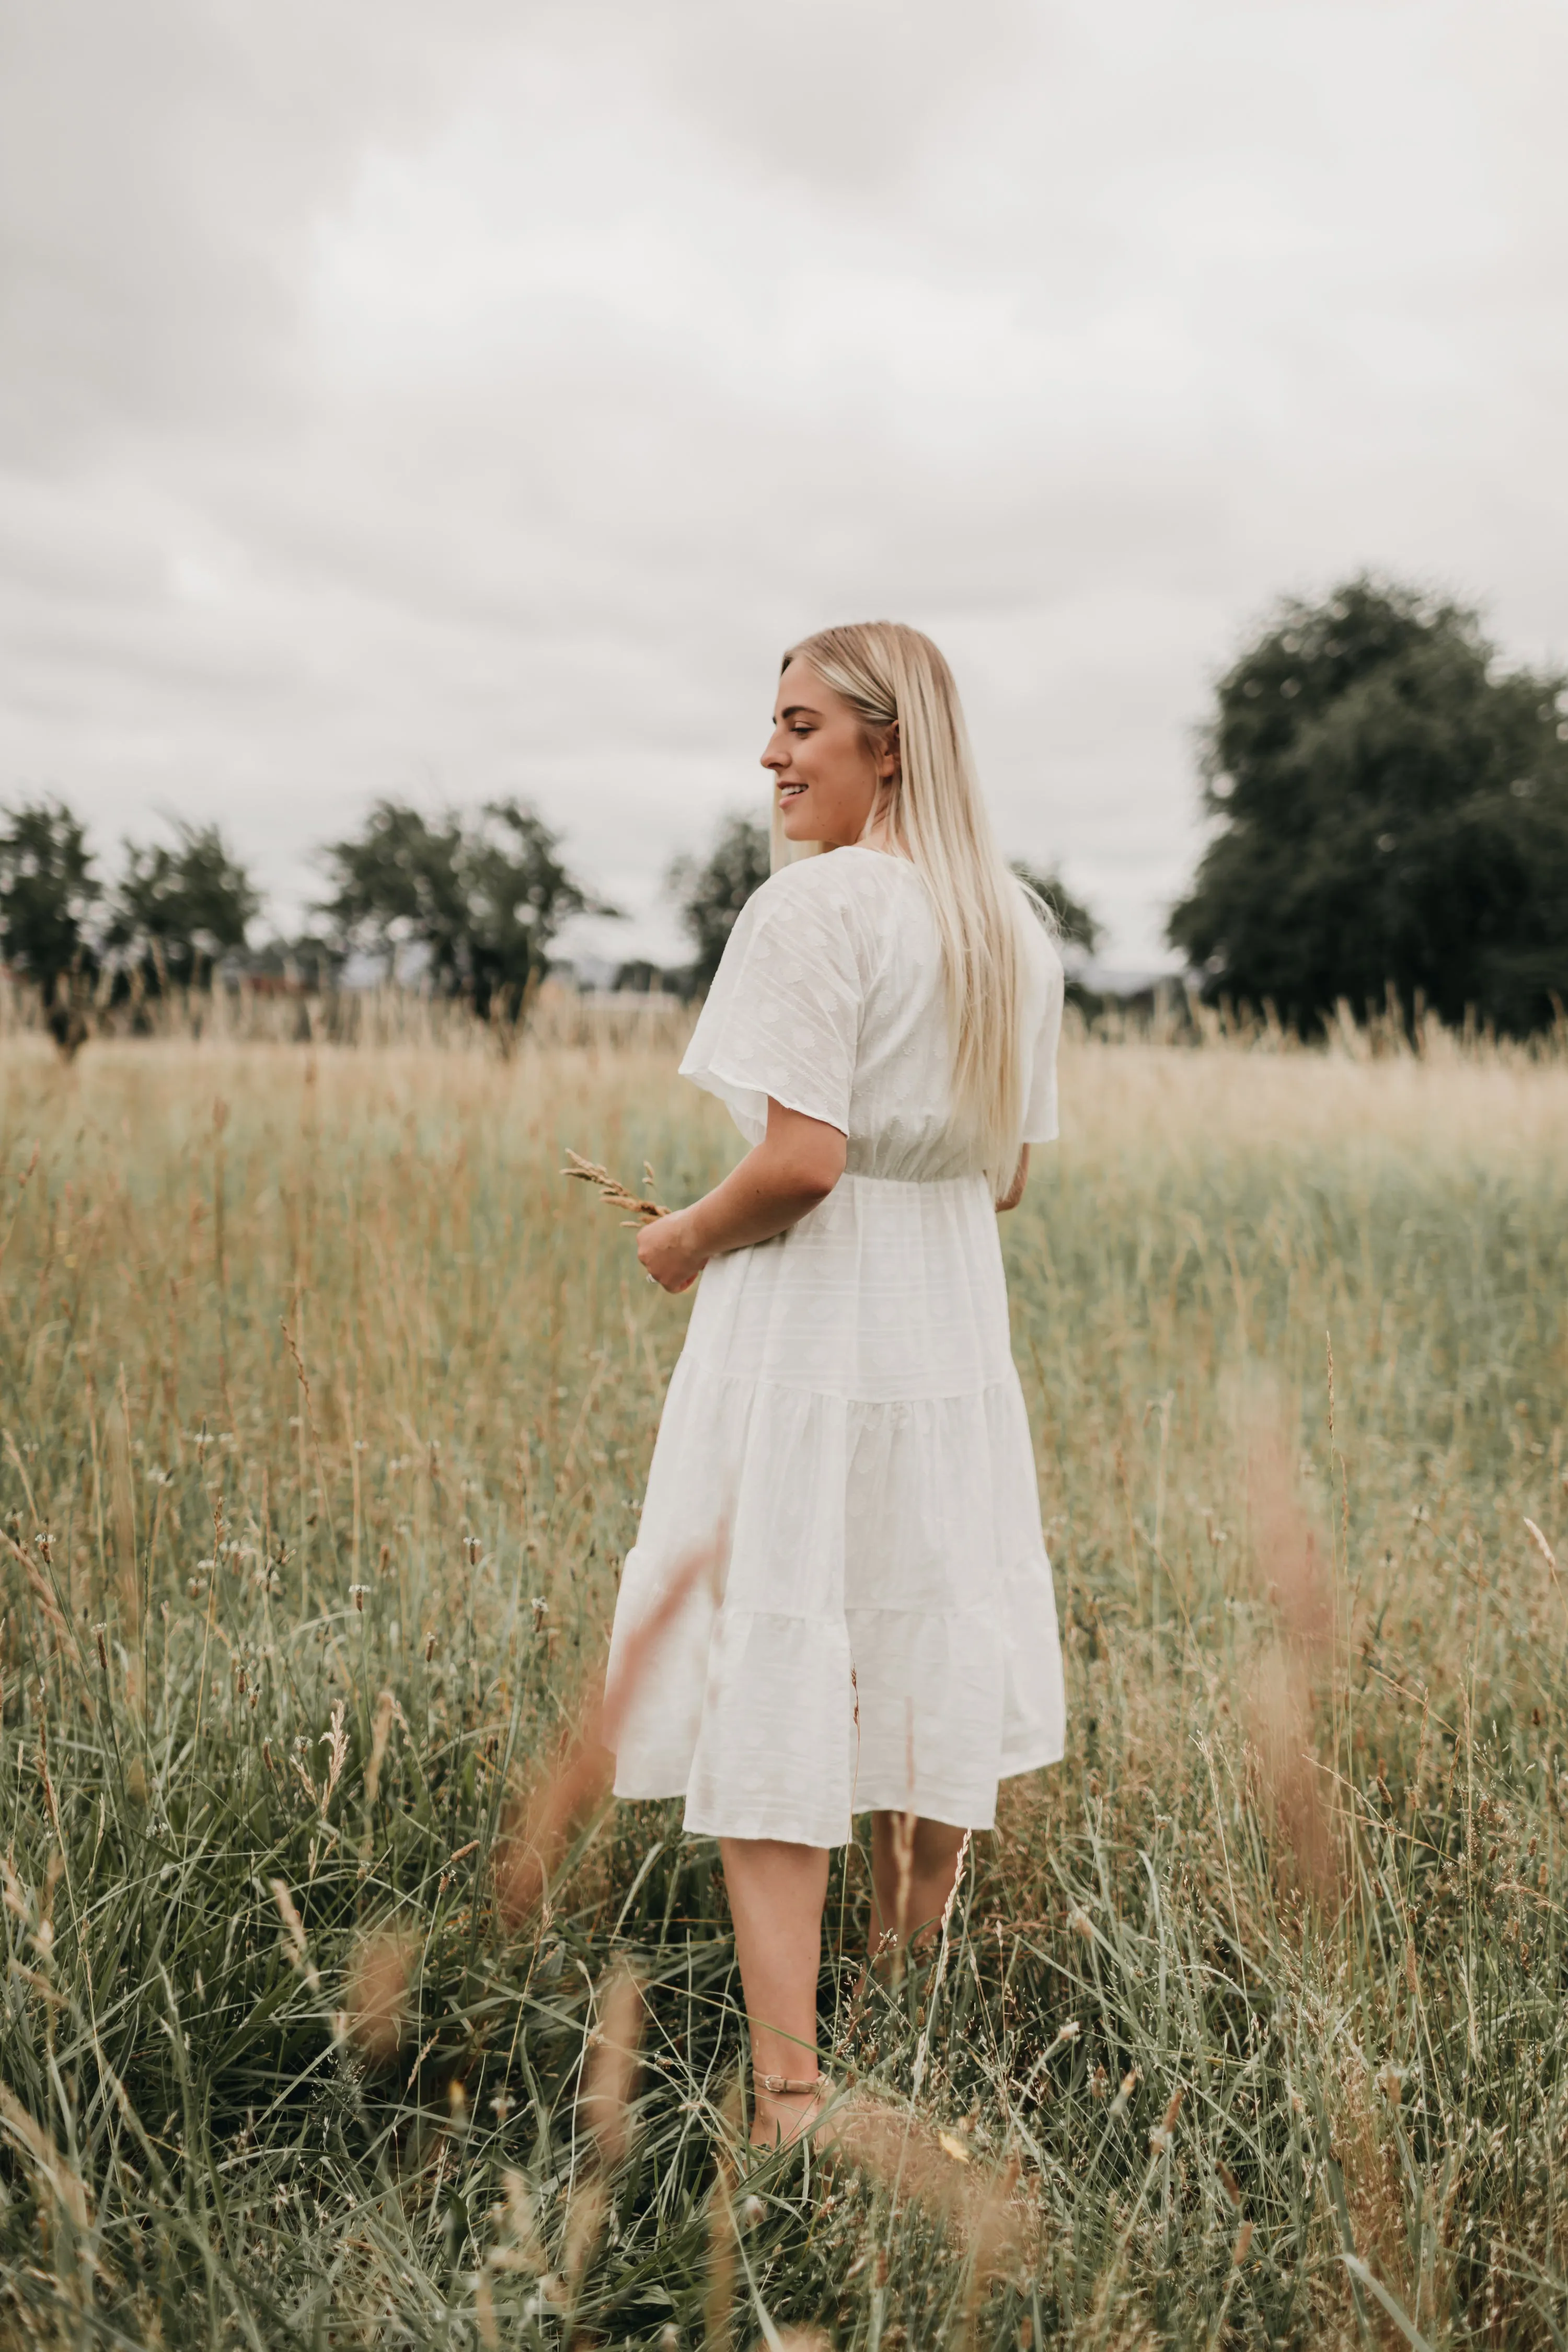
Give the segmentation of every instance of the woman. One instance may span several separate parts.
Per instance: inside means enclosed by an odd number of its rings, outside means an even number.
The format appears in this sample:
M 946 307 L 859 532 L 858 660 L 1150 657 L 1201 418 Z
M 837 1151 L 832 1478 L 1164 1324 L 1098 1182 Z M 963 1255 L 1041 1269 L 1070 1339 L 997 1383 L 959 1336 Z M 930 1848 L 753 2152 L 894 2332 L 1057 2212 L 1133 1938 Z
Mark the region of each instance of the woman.
M 951 1892 L 963 1832 L 992 1826 L 998 1780 L 1060 1759 L 1065 1718 L 1054 1598 L 1023 1400 L 1014 1364 L 994 1213 L 1020 1198 L 1031 1143 L 1052 1139 L 1063 973 L 1047 931 L 994 849 L 950 670 L 930 639 L 881 622 L 822 631 L 786 655 L 764 764 L 774 779 L 774 873 L 740 914 L 680 1071 L 724 1100 L 752 1150 L 711 1193 L 644 1230 L 638 1254 L 650 1278 L 675 1293 L 704 1276 L 658 1431 L 637 1544 L 625 1563 L 611 1663 L 691 1557 L 726 1530 L 723 1590 L 689 1597 L 661 1637 L 617 1733 L 616 1793 L 628 1799 L 685 1796 L 687 1830 L 720 1839 L 752 2045 L 755 2140 L 794 2137 L 821 2108 L 816 2004 L 829 1848 L 849 1839 L 854 1811 L 873 1812 L 873 1950 L 934 1920 Z M 912 1852 L 898 1827 L 915 1815 Z

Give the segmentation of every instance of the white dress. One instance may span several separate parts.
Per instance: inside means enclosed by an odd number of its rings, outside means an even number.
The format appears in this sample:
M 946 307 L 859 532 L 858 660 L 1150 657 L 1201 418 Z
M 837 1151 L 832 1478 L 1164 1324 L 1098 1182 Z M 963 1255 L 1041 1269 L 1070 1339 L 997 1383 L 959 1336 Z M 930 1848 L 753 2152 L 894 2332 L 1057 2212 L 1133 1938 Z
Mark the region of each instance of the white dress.
M 992 1826 L 998 1779 L 1058 1760 L 1063 1751 L 1064 1702 L 1052 1576 L 1042 1537 L 1033 1450 L 1010 1340 L 1005 1282 L 991 1187 L 950 1132 L 950 1057 L 938 938 L 924 881 L 905 859 L 850 846 L 785 867 L 757 890 L 738 919 L 680 1071 L 723 1099 L 749 1144 L 763 1139 L 768 1097 L 847 1132 L 847 1172 L 824 1202 L 778 1238 L 714 1258 L 704 1271 L 658 1433 L 637 1545 L 625 1561 L 610 1664 L 691 1554 L 726 1534 L 726 1566 L 693 1590 L 659 1638 L 619 1728 L 615 1789 L 625 1799 L 684 1798 L 689 1832 L 841 1844 L 856 1811 L 890 1808 L 977 1830 Z M 1054 1138 L 1062 967 L 1044 928 L 1028 919 L 1025 1141 Z

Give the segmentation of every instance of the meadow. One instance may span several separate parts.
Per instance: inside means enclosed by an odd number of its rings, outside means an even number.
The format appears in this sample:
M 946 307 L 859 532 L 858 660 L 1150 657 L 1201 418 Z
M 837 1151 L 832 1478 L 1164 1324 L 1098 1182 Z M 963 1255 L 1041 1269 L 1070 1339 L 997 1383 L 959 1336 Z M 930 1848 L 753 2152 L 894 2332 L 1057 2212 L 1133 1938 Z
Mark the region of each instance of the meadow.
M 714 1848 L 682 1836 L 679 1806 L 611 1806 L 563 1748 L 588 1706 L 685 1307 L 645 1285 L 616 1217 L 559 1174 L 567 1147 L 684 1201 L 735 1152 L 719 1110 L 673 1081 L 667 1037 L 396 1040 L 349 1045 L 203 1037 L 93 1042 L 68 1068 L 34 1034 L 0 1037 L 0 1794 L 5 1971 L 0 2051 L 0 2341 L 56 2346 L 773 2346 L 812 2329 L 837 2347 L 1568 2344 L 1568 2043 L 1563 1905 L 1567 1785 L 1568 1057 L 1428 1035 L 1419 1055 L 1352 1035 L 1310 1054 L 1259 1034 L 1191 1045 L 1073 1035 L 1062 1055 L 1063 1141 L 1044 1151 L 1004 1238 L 1068 1660 L 1070 1745 L 1059 1769 L 1007 1785 L 995 1833 L 974 1841 L 943 1940 L 894 1983 L 865 1976 L 868 1866 L 858 1847 L 835 1864 L 820 2000 L 850 2124 L 837 2155 L 743 2153 L 743 2032 Z

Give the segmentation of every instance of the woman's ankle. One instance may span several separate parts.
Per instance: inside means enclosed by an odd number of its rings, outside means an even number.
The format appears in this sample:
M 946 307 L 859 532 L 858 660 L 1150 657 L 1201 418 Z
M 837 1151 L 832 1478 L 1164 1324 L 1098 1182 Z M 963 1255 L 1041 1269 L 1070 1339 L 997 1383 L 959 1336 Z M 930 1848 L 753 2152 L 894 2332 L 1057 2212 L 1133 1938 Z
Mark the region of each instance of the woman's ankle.
M 753 2069 L 753 2097 L 751 2141 L 752 2146 L 772 2148 L 789 2144 L 813 2126 L 826 2103 L 831 2088 L 829 2078 L 818 2069 L 815 2074 L 784 2077 Z

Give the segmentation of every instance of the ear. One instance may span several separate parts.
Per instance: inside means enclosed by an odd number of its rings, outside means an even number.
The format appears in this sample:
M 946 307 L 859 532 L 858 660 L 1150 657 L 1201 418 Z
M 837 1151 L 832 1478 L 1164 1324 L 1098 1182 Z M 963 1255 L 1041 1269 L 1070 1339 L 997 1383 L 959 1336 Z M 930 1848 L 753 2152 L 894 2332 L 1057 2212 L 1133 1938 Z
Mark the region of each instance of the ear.
M 891 781 L 899 777 L 901 768 L 901 757 L 899 725 L 896 720 L 884 730 L 878 758 L 878 777 L 883 781 Z

